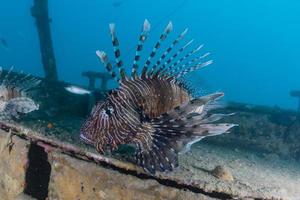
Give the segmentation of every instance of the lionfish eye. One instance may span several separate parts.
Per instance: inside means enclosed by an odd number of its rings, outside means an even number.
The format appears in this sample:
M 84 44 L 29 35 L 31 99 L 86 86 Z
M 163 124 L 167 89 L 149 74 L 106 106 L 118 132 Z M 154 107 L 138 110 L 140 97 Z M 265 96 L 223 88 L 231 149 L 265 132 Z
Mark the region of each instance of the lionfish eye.
M 105 111 L 108 116 L 111 116 L 114 111 L 115 110 L 111 107 L 107 107 L 109 108 Z

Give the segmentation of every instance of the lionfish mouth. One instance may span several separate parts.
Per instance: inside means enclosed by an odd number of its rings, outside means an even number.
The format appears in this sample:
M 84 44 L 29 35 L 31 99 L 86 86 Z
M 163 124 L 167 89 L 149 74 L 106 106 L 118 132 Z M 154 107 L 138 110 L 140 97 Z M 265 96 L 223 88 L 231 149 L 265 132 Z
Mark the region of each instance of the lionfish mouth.
M 80 139 L 84 142 L 88 144 L 93 145 L 94 143 L 94 142 L 86 137 L 85 138 L 85 134 L 84 133 L 80 133 Z

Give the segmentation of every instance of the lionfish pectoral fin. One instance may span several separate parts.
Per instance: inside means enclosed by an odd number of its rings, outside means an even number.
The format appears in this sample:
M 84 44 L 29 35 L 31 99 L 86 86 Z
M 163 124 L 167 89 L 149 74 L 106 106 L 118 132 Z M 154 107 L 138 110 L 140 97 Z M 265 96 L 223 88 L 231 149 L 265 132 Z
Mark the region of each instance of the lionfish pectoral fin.
M 186 102 L 172 110 L 167 113 L 171 119 L 173 118 L 182 119 L 184 120 L 185 118 L 190 119 L 189 115 L 202 115 L 202 116 L 206 114 L 206 111 L 211 110 L 219 107 L 214 104 L 211 103 L 215 102 L 218 99 L 222 97 L 224 94 L 225 93 L 217 92 L 212 94 L 194 99 L 188 102 Z
M 189 152 L 191 149 L 192 145 L 198 142 L 204 138 L 205 137 L 197 137 L 197 138 L 191 141 L 186 143 L 186 144 L 183 148 L 179 153 L 179 154 L 183 154 Z
M 233 115 L 233 113 L 227 114 L 215 114 L 209 115 L 206 110 L 206 106 L 209 106 L 211 102 L 223 96 L 223 93 L 216 93 L 192 100 L 180 107 L 178 107 L 171 111 L 151 120 L 151 125 L 155 130 L 152 135 L 154 148 L 151 149 L 150 154 L 164 155 L 160 158 L 155 160 L 161 161 L 162 158 L 170 161 L 174 166 L 177 165 L 177 154 L 189 151 L 192 145 L 205 137 L 218 135 L 229 132 L 229 130 L 238 125 L 229 123 L 214 123 L 217 121 L 225 117 Z M 196 109 L 197 113 L 194 108 L 198 108 L 200 105 L 201 109 Z
M 137 150 L 136 157 L 137 163 L 147 171 L 153 174 L 156 171 L 171 171 L 178 166 L 178 154 L 189 151 L 192 145 L 205 137 L 218 135 L 229 132 L 229 130 L 238 125 L 227 123 L 214 123 L 217 121 L 225 117 L 233 115 L 233 113 L 227 114 L 215 114 L 209 115 L 208 112 L 211 108 L 210 107 L 211 103 L 223 96 L 223 93 L 216 93 L 198 98 L 185 103 L 181 106 L 177 107 L 173 110 L 163 114 L 156 118 L 150 119 L 151 129 L 145 135 L 151 135 L 151 142 L 141 142 L 137 144 Z
M 150 147 L 137 144 L 137 149 L 135 157 L 137 164 L 141 166 L 146 171 L 153 174 L 157 171 L 163 172 L 167 171 L 171 171 L 177 167 L 178 167 L 178 154 L 182 154 L 188 152 L 193 144 L 208 136 L 216 135 L 228 132 L 228 130 L 237 125 L 234 124 L 205 124 L 193 127 L 189 127 L 188 123 L 181 121 L 181 125 L 178 125 L 180 120 L 175 123 L 172 123 L 168 120 L 163 123 L 152 124 L 156 130 L 152 134 L 152 139 Z
M 182 146 L 182 150 L 178 153 L 183 154 L 189 152 L 191 149 L 192 145 L 198 142 L 206 137 L 210 136 L 214 136 L 219 135 L 225 133 L 226 133 L 233 127 L 238 125 L 234 124 L 229 124 L 223 123 L 225 124 L 204 124 L 194 128 L 193 134 L 191 138 L 186 137 L 188 138 L 183 139 Z
M 142 129 L 142 133 L 138 134 L 138 139 L 134 142 L 136 147 L 135 156 L 136 163 L 140 166 L 147 172 L 153 174 L 157 171 L 163 172 L 167 171 L 171 171 L 178 166 L 178 152 L 174 146 L 175 145 L 173 136 L 163 132 L 158 128 L 156 128 L 154 123 L 147 123 L 147 128 Z
M 141 166 L 146 171 L 154 175 L 156 171 L 164 172 L 167 171 L 171 171 L 178 166 L 178 156 L 176 151 L 173 147 L 172 140 L 171 140 L 158 131 L 156 131 L 152 136 L 152 144 L 150 148 L 145 147 L 138 145 L 137 146 L 136 154 L 135 156 L 137 164 Z

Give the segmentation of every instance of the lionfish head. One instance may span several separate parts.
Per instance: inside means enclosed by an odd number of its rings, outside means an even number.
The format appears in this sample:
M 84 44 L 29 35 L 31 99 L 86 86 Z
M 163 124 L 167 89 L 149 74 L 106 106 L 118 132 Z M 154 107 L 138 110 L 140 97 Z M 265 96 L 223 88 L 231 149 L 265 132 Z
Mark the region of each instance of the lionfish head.
M 106 142 L 106 133 L 108 132 L 110 125 L 109 125 L 111 121 L 111 117 L 114 113 L 114 108 L 107 102 L 105 103 L 98 103 L 93 109 L 90 116 L 84 123 L 81 128 L 80 133 L 80 138 L 85 142 L 92 145 L 100 145 L 105 146 Z

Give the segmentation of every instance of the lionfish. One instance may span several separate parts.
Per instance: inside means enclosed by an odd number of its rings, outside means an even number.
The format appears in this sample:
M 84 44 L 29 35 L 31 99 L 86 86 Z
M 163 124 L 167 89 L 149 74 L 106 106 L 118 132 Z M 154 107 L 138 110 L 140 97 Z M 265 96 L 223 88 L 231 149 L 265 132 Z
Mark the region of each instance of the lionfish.
M 3 76 L 3 71 L 0 66 L 0 121 L 8 121 L 12 119 L 18 119 L 21 115 L 26 114 L 39 109 L 39 105 L 31 98 L 29 96 L 29 91 L 36 87 L 41 81 L 37 79 L 28 74 L 27 75 L 23 74 L 24 75 L 16 74 L 12 74 L 12 68 Z
M 153 60 L 162 44 L 173 29 L 171 21 L 169 22 L 153 48 L 140 73 L 138 71 L 141 54 L 145 40 L 147 39 L 150 28 L 149 22 L 145 20 L 139 37 L 132 68 L 131 77 L 126 74 L 121 57 L 121 52 L 119 48 L 119 42 L 115 30 L 115 24 L 110 24 L 109 26 L 114 52 L 116 67 L 114 68 L 109 59 L 107 54 L 103 51 L 96 51 L 97 55 L 113 78 L 119 83 L 119 88 L 110 91 L 105 102 L 98 102 L 94 107 L 89 117 L 82 126 L 80 132 L 80 138 L 85 142 L 96 147 L 97 151 L 102 155 L 107 150 L 114 151 L 122 144 L 128 144 L 135 147 L 134 161 L 146 171 L 152 174 L 158 171 L 171 171 L 178 166 L 178 154 L 184 152 L 188 151 L 192 144 L 208 136 L 218 135 L 229 131 L 236 124 L 220 123 L 213 123 L 230 114 L 209 114 L 208 112 L 216 107 L 216 100 L 223 96 L 223 93 L 218 92 L 205 96 L 197 97 L 193 97 L 193 91 L 184 78 L 187 74 L 212 63 L 211 60 L 203 61 L 210 53 L 205 53 L 199 56 L 193 56 L 204 46 L 202 45 L 187 52 L 188 47 L 192 44 L 192 40 L 174 50 L 186 34 L 188 29 L 185 29 L 165 50 L 153 64 Z

